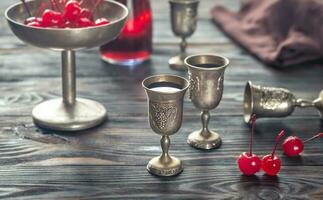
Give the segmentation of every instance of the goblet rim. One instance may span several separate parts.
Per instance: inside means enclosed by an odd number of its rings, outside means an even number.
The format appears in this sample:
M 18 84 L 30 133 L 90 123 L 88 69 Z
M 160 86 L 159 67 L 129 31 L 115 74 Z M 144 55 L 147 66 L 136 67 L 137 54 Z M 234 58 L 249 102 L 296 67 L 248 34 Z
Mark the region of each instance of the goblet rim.
M 147 83 L 149 79 L 160 77 L 164 77 L 166 76 L 176 78 L 182 79 L 185 83 L 184 87 L 180 89 L 181 88 L 177 88 L 180 90 L 169 93 L 165 93 L 165 95 L 170 94 L 182 93 L 183 92 L 187 90 L 189 86 L 189 81 L 185 78 L 180 76 L 169 74 L 160 74 L 156 75 L 153 75 L 145 78 L 142 82 L 142 86 L 145 90 L 149 91 L 153 91 L 152 89 L 148 87 L 149 86 L 145 84 Z M 154 92 L 156 92 L 155 90 Z
M 201 54 L 197 54 L 191 55 L 185 58 L 184 63 L 190 68 L 192 68 L 197 70 L 210 71 L 219 70 L 227 67 L 230 63 L 229 59 L 223 56 L 217 54 L 209 53 L 199 53 Z M 224 64 L 222 66 L 216 67 L 212 67 L 206 68 L 200 67 L 193 65 L 189 64 L 188 61 L 190 59 L 194 57 L 198 57 L 199 56 L 211 56 L 220 58 L 224 60 Z
M 247 81 L 246 85 L 245 86 L 244 99 L 243 103 L 244 113 L 244 119 L 245 123 L 249 123 L 250 120 L 253 113 L 253 110 L 254 104 L 252 96 L 253 96 L 253 92 L 251 88 L 253 85 L 251 81 Z M 248 108 L 246 105 L 248 102 Z M 248 101 L 247 99 L 248 97 Z
M 199 0 L 169 0 L 170 3 L 174 3 L 186 5 L 189 4 L 199 3 Z
M 128 17 L 129 13 L 129 11 L 127 7 L 120 3 L 113 0 L 103 0 L 103 1 L 118 5 L 124 9 L 125 11 L 125 13 L 122 17 L 107 24 L 102 25 L 98 26 L 93 26 L 81 28 L 62 28 L 44 27 L 39 27 L 29 26 L 14 20 L 10 17 L 9 16 L 8 14 L 11 9 L 19 5 L 23 4 L 22 2 L 18 2 L 13 4 L 6 9 L 4 14 L 6 19 L 12 23 L 22 27 L 39 30 L 48 30 L 64 32 L 73 31 L 87 30 L 98 29 L 104 27 L 110 26 L 120 22 L 121 21 Z M 34 2 L 37 0 L 32 0 L 27 2 Z

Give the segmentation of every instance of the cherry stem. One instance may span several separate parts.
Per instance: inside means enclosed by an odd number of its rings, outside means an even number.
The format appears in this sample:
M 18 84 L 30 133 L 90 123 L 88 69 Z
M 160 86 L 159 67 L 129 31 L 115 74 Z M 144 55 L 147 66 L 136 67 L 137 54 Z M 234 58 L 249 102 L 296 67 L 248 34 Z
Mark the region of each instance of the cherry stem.
M 273 149 L 271 157 L 272 155 L 272 159 L 273 158 L 275 154 L 277 147 L 279 141 L 285 133 L 285 132 L 284 128 L 278 135 L 276 139 L 274 148 Z
M 103 0 L 96 0 L 96 2 L 93 9 L 92 8 L 92 13 L 94 16 L 94 13 L 97 7 L 102 1 Z
M 56 7 L 58 11 L 62 13 L 62 9 L 60 8 L 58 2 L 57 4 L 57 0 L 53 0 L 53 2 Z
M 65 5 L 66 4 L 66 0 L 59 0 L 59 2 L 60 4 Z
M 44 8 L 48 5 L 46 3 L 42 3 L 40 7 L 38 9 L 35 15 L 35 18 L 39 17 L 39 15 L 43 12 Z
M 57 4 L 56 0 L 50 0 L 51 6 L 53 11 L 54 10 L 55 11 L 56 10 L 60 12 L 61 12 L 61 11 Z
M 320 133 L 308 139 L 303 142 L 304 143 L 308 142 L 317 138 L 322 138 L 323 137 L 323 133 Z
M 50 1 L 52 10 L 55 10 L 55 6 L 53 0 L 48 0 Z
M 254 131 L 256 123 L 256 116 L 254 113 L 251 117 L 250 121 L 251 125 L 250 136 L 250 145 L 249 143 L 250 147 L 249 145 L 250 151 L 250 156 L 252 156 L 253 139 Z
M 25 0 L 21 0 L 29 16 L 29 17 L 33 17 L 32 16 L 27 4 L 26 4 Z

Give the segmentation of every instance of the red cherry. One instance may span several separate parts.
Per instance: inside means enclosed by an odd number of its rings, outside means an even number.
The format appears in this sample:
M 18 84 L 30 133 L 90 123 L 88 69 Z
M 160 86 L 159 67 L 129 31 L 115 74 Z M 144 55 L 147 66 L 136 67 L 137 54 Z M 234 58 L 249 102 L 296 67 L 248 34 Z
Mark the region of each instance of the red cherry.
M 90 10 L 86 8 L 82 8 L 80 13 L 79 18 L 87 18 L 91 20 L 92 22 L 93 20 L 93 16 Z
M 75 0 L 71 0 L 67 2 L 64 9 L 64 18 L 69 21 L 76 21 L 78 18 L 80 14 L 81 10 L 80 4 L 76 1 Z
M 95 25 L 94 24 L 90 19 L 86 18 L 80 18 L 77 23 L 77 27 L 84 28 L 82 27 L 87 27 Z
M 100 18 L 95 21 L 95 26 L 99 26 L 108 24 L 111 22 L 105 18 Z
M 303 151 L 304 147 L 303 141 L 298 137 L 296 136 L 289 136 L 289 137 L 285 139 L 282 145 L 283 150 L 286 155 L 290 157 L 294 156 L 298 156 Z
M 49 27 L 53 25 L 52 23 L 53 13 L 55 11 L 49 10 L 51 9 L 46 9 L 43 13 L 42 18 L 43 23 L 42 21 L 42 23 L 44 27 Z
M 69 22 L 71 21 L 66 21 L 64 24 L 64 28 L 75 28 L 75 23 Z
M 262 162 L 261 166 L 264 172 L 267 174 L 271 176 L 275 176 L 280 171 L 281 167 L 281 161 L 279 157 L 275 156 L 275 152 L 277 148 L 278 143 L 282 136 L 284 135 L 285 131 L 286 130 L 282 130 L 278 135 L 276 139 L 274 147 L 272 153 L 267 155 L 262 158 Z
M 64 20 L 62 14 L 59 12 L 53 12 L 53 15 L 52 22 L 54 26 L 61 27 L 64 25 Z
M 261 168 L 261 162 L 260 158 L 256 155 L 252 153 L 252 151 L 253 135 L 256 121 L 256 117 L 257 116 L 253 115 L 250 120 L 251 126 L 250 137 L 250 141 L 249 146 L 250 150 L 247 154 L 247 152 L 243 152 L 239 157 L 237 161 L 239 169 L 244 175 L 252 175 L 258 172 Z
M 274 176 L 278 174 L 281 168 L 281 159 L 276 156 L 272 157 L 272 155 L 271 154 L 264 156 L 262 159 L 262 168 L 265 172 L 267 175 Z
M 38 27 L 42 27 L 41 23 L 37 22 L 38 21 L 34 21 L 32 22 L 28 22 L 30 23 L 26 24 L 27 26 Z
M 319 133 L 308 139 L 303 142 L 300 138 L 295 136 L 291 136 L 285 139 L 285 140 L 282 146 L 283 148 L 284 153 L 288 156 L 298 156 L 303 151 L 304 147 L 304 143 L 308 142 L 317 138 L 321 138 L 323 137 L 323 133 Z
M 49 9 L 46 9 L 43 14 L 42 17 L 42 25 L 45 27 L 61 27 L 64 23 L 64 21 L 61 13 L 59 12 L 54 11 Z
M 237 162 L 240 170 L 244 175 L 253 175 L 258 172 L 261 168 L 261 162 L 260 158 L 256 155 L 254 154 L 250 155 L 249 153 L 245 152 L 243 152 L 239 157 Z

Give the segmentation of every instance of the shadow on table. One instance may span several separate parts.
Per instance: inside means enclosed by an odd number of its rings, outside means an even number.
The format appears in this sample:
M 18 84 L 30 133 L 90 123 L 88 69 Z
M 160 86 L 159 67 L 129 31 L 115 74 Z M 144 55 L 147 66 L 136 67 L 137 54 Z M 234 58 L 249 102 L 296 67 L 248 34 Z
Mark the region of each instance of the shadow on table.
M 244 192 L 240 195 L 247 199 L 281 199 L 280 194 L 279 192 L 275 192 L 279 186 L 280 181 L 278 176 L 270 176 L 266 175 L 260 176 L 252 175 L 254 176 L 248 176 L 242 175 L 241 174 L 240 179 L 238 186 L 238 190 Z
M 152 73 L 152 69 L 151 67 L 153 64 L 151 60 L 149 60 L 135 66 L 124 66 L 111 64 L 104 62 L 102 62 L 102 71 L 107 71 L 107 75 L 108 73 L 111 77 L 116 78 L 124 77 L 128 78 L 132 80 L 136 80 L 141 82 L 141 81 Z

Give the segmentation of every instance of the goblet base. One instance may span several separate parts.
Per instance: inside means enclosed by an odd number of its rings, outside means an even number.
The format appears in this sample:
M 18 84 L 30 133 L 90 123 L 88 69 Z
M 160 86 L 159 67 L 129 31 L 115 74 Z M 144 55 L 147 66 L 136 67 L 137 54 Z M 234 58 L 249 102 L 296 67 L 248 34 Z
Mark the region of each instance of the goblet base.
M 169 59 L 169 64 L 170 68 L 174 69 L 175 70 L 186 71 L 187 69 L 186 65 L 185 65 L 184 61 L 186 57 L 186 55 L 177 55 L 179 56 L 175 56 Z
M 107 114 L 105 107 L 101 104 L 97 102 L 87 99 L 77 98 L 73 105 L 65 105 L 62 99 L 55 99 L 44 102 L 38 105 L 33 109 L 32 114 L 33 119 L 35 124 L 40 127 L 53 130 L 66 131 L 75 131 L 87 129 L 91 128 L 98 125 L 106 120 Z
M 170 159 L 166 162 L 162 160 L 160 156 L 159 156 L 150 160 L 147 166 L 147 168 L 148 172 L 154 175 L 161 176 L 174 176 L 180 174 L 183 170 L 183 166 L 181 160 L 178 159 L 178 158 L 171 156 L 170 155 Z
M 217 133 L 210 131 L 208 133 L 204 134 L 204 132 L 202 135 L 202 130 L 198 130 L 200 131 L 195 131 L 188 136 L 187 143 L 191 145 L 193 147 L 198 149 L 202 149 L 207 150 L 217 148 L 221 145 L 222 141 L 220 136 Z M 206 135 L 208 136 L 205 136 Z

